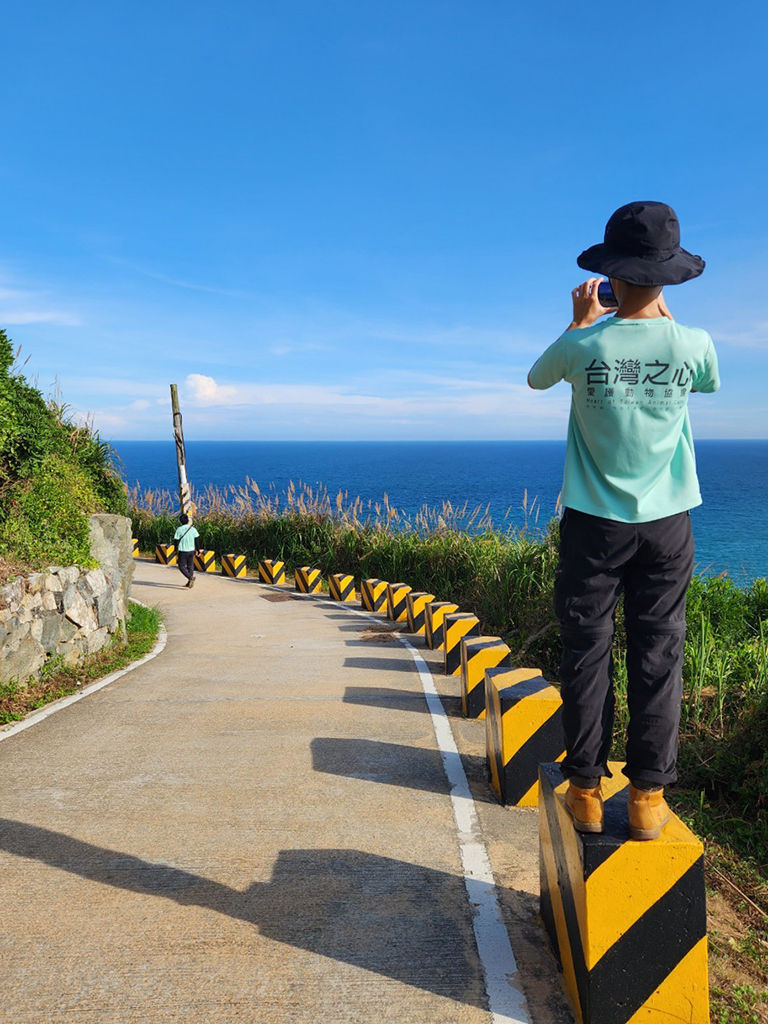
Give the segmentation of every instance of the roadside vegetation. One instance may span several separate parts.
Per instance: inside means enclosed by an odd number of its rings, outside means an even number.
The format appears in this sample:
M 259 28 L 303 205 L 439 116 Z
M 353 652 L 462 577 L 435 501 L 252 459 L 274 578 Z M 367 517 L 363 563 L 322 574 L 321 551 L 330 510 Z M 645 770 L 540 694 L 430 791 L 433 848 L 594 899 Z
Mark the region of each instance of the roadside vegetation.
M 126 513 L 125 486 L 114 468 L 111 449 L 91 427 L 70 421 L 66 405 L 45 398 L 37 388 L 26 380 L 17 364 L 18 355 L 6 333 L 0 329 L 0 582 L 50 564 L 92 566 L 88 541 L 88 513 L 96 511 Z
M 724 577 L 696 575 L 689 590 L 679 785 L 669 792 L 670 803 L 705 842 L 711 907 L 716 909 L 710 926 L 714 1020 L 726 1024 L 768 1023 L 768 584 L 764 578 L 743 589 Z M 557 624 L 552 611 L 552 594 L 557 556 L 557 522 L 538 528 L 535 506 L 526 508 L 526 527 L 496 529 L 483 509 L 425 508 L 409 519 L 383 499 L 379 505 L 294 485 L 283 495 L 264 494 L 249 480 L 244 486 L 199 494 L 196 523 L 204 545 L 217 552 L 244 554 L 251 569 L 263 558 L 281 558 L 289 571 L 306 564 L 330 571 L 403 582 L 477 613 L 484 632 L 504 637 L 517 661 L 538 666 L 547 678 L 557 680 L 560 652 Z M 152 554 L 157 544 L 170 542 L 177 525 L 175 500 L 169 493 L 129 491 L 129 512 L 141 550 Z M 621 758 L 627 717 L 624 627 L 619 609 L 615 650 L 616 705 L 615 756 Z
M 51 702 L 75 693 L 89 683 L 102 678 L 125 667 L 149 653 L 157 641 L 162 621 L 157 609 L 130 602 L 124 639 L 118 634 L 110 645 L 72 665 L 65 665 L 61 658 L 54 657 L 47 662 L 38 678 L 22 684 L 14 682 L 0 683 L 0 726 L 23 719 L 29 713 Z

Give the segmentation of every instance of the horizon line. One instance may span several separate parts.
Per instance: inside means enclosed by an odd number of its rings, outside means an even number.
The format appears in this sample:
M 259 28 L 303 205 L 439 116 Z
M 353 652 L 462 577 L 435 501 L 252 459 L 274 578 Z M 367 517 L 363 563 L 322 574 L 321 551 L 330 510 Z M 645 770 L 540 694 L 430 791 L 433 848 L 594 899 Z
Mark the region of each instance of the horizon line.
M 561 443 L 565 444 L 567 439 L 563 438 L 487 438 L 483 439 L 471 438 L 467 439 L 457 438 L 438 439 L 428 438 L 381 438 L 359 439 L 308 438 L 185 438 L 185 443 L 252 444 L 256 443 L 295 444 L 414 444 L 422 443 L 445 444 Z M 109 444 L 132 443 L 153 443 L 166 442 L 174 445 L 174 438 L 168 436 L 152 438 L 101 438 Z M 768 437 L 699 437 L 694 439 L 695 443 L 711 441 L 722 442 L 736 441 L 753 442 L 768 441 Z

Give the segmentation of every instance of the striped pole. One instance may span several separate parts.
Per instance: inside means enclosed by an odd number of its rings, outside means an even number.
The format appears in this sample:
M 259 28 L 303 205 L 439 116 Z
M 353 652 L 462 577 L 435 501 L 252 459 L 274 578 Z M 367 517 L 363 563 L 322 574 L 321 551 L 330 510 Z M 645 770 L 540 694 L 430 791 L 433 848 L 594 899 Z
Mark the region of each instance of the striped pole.
M 173 431 L 176 450 L 178 477 L 178 489 L 181 514 L 186 514 L 191 505 L 191 494 L 186 472 L 186 458 L 181 415 L 176 384 L 170 384 L 173 425 Z

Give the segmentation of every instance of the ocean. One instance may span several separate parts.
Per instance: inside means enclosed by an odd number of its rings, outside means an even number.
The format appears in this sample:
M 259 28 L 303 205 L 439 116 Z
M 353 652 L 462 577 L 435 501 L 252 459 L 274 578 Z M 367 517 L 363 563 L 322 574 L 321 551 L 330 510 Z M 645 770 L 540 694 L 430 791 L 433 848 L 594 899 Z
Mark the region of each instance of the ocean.
M 554 515 L 562 478 L 565 442 L 259 442 L 187 441 L 186 448 L 188 477 L 196 489 L 244 484 L 246 476 L 258 483 L 262 491 L 282 494 L 290 482 L 325 486 L 333 498 L 339 490 L 379 504 L 386 493 L 391 506 L 411 515 L 424 505 L 439 507 L 447 500 L 457 507 L 489 506 L 493 523 L 503 528 L 508 522 L 521 527 L 526 519 L 523 504 L 530 508 L 535 498 L 540 528 Z M 765 497 L 768 489 L 768 441 L 697 441 L 697 462 L 704 504 L 692 511 L 698 571 L 729 575 L 739 586 L 768 575 L 768 514 Z M 177 485 L 174 443 L 170 441 L 113 441 L 123 476 L 129 485 L 175 492 Z

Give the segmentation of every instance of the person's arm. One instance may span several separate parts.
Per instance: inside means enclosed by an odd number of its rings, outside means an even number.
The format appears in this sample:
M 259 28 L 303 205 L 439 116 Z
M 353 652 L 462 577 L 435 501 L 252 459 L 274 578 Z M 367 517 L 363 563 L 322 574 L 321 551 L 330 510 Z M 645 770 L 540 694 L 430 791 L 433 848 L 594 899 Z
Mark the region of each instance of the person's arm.
M 573 330 L 584 329 L 593 325 L 601 317 L 616 310 L 601 305 L 597 291 L 601 279 L 594 276 L 572 290 L 571 294 L 573 309 L 573 317 L 564 334 Z M 529 372 L 527 379 L 528 386 L 534 389 L 548 389 L 564 377 L 567 371 L 562 336 L 545 351 Z
M 695 386 L 690 387 L 691 392 L 712 393 L 718 390 L 720 386 L 719 370 L 717 357 L 711 337 L 707 336 L 707 347 L 703 366 L 701 371 L 693 382 Z

